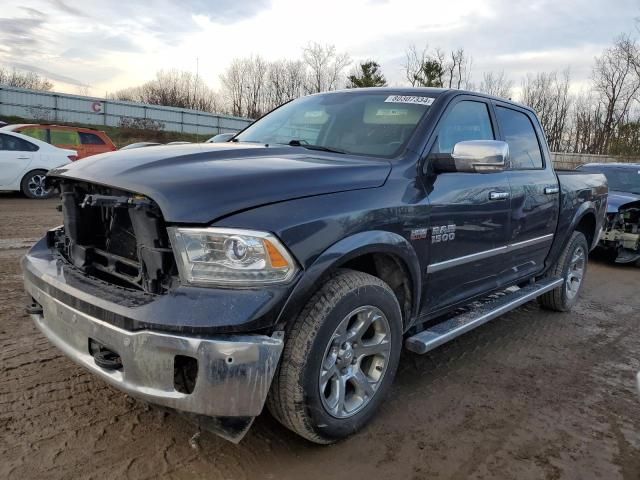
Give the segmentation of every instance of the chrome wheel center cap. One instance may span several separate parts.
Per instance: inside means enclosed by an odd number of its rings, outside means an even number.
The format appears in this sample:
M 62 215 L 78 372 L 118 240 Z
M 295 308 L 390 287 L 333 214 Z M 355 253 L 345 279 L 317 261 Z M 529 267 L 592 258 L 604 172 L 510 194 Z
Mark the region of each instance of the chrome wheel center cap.
M 344 367 L 349 365 L 353 361 L 354 355 L 352 344 L 348 342 L 343 345 L 338 354 L 337 361 L 336 363 L 340 365 L 340 367 Z

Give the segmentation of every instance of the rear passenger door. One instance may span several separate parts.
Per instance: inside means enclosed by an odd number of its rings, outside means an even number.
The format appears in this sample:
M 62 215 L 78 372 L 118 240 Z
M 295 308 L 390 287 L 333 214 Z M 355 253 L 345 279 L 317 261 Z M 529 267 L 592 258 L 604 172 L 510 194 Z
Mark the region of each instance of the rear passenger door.
M 82 146 L 83 152 L 83 157 L 85 157 L 105 152 L 109 150 L 105 143 L 97 134 L 88 132 L 79 132 L 80 141 Z
M 469 298 L 495 289 L 501 283 L 509 264 L 505 261 L 510 213 L 510 188 L 508 175 L 506 171 L 487 173 L 438 173 L 424 178 L 431 207 L 430 224 L 429 262 L 425 283 L 426 313 L 432 314 Z M 428 160 L 439 154 L 450 154 L 456 143 L 469 140 L 493 140 L 498 139 L 490 103 L 481 97 L 461 96 L 452 101 L 436 128 L 434 145 L 430 149 Z
M 559 213 L 559 191 L 557 178 L 551 166 L 551 159 L 546 157 L 545 139 L 536 118 L 528 111 L 509 104 L 496 103 L 495 108 L 501 139 L 508 143 L 510 152 L 510 166 L 508 173 L 511 186 L 511 216 L 509 241 L 510 261 L 512 265 L 510 276 L 513 280 L 539 272 L 543 268 L 545 259 L 552 244 Z
M 84 158 L 85 154 L 80 141 L 80 137 L 77 131 L 65 129 L 59 129 L 51 127 L 50 130 L 50 143 L 60 148 L 74 150 L 78 153 L 78 158 Z

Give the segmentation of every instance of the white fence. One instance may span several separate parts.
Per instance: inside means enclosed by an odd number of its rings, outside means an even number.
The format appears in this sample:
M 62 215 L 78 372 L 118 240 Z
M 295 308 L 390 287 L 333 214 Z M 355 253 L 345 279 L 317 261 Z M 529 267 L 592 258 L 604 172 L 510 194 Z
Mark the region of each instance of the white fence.
M 196 134 L 213 134 L 239 131 L 253 121 L 249 119 L 222 115 L 193 110 L 162 106 L 74 95 L 37 91 L 0 85 L 0 117 L 15 116 L 43 123 L 68 122 L 119 127 L 124 119 L 144 119 L 151 121 L 163 130 Z

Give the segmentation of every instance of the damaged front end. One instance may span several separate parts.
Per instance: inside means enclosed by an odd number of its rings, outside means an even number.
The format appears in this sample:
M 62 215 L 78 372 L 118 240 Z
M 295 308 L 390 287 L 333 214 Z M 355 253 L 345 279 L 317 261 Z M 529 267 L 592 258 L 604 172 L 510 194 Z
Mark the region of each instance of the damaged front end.
M 276 299 L 247 292 L 191 287 L 181 284 L 162 212 L 153 200 L 141 195 L 80 181 L 62 180 L 57 185 L 61 193 L 64 225 L 49 231 L 22 259 L 25 289 L 30 298 L 27 310 L 35 324 L 48 339 L 70 358 L 118 389 L 142 400 L 178 411 L 201 427 L 237 443 L 248 430 L 254 418 L 262 411 L 284 344 L 283 331 L 247 330 L 240 332 L 210 331 L 212 324 L 240 324 L 251 321 L 253 313 Z
M 64 227 L 53 240 L 54 245 L 68 261 L 87 274 L 124 287 L 139 289 L 151 294 L 161 294 L 169 289 L 177 274 L 175 262 L 160 209 L 155 203 L 146 197 L 110 188 L 82 182 L 60 182 Z
M 624 264 L 635 263 L 640 266 L 640 201 L 623 204 L 619 207 L 617 212 L 609 212 L 607 216 L 607 221 L 602 235 L 600 241 L 599 246 L 605 250 L 616 263 Z

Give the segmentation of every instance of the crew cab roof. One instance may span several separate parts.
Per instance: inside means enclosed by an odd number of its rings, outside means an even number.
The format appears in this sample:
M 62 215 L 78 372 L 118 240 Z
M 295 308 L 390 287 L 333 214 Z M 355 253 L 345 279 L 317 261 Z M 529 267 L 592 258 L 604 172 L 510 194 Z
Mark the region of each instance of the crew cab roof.
M 323 92 L 315 95 L 328 95 L 338 93 L 344 93 L 359 94 L 366 92 L 387 93 L 391 95 L 423 95 L 439 97 L 442 96 L 453 97 L 459 95 L 470 95 L 477 96 L 513 105 L 531 112 L 535 114 L 535 111 L 529 107 L 509 99 L 495 96 L 480 92 L 449 88 L 421 87 L 369 87 L 365 88 L 356 88 L 339 90 L 331 92 Z

